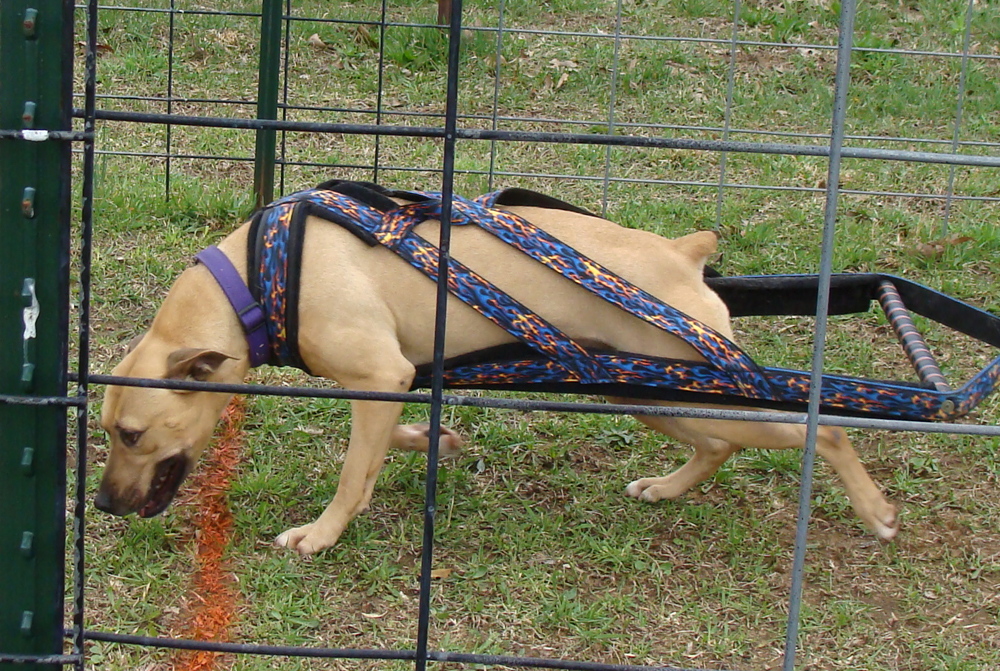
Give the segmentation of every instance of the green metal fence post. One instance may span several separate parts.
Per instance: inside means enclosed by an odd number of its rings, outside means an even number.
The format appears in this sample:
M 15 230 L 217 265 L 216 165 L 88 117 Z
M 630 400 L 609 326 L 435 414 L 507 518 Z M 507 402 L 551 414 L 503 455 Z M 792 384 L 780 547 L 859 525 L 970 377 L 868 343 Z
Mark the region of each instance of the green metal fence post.
M 62 653 L 65 509 L 65 457 L 66 407 L 59 404 L 43 404 L 31 399 L 66 396 L 69 255 L 70 147 L 67 141 L 48 139 L 45 130 L 71 131 L 73 34 L 73 2 L 69 0 L 3 0 L 0 4 L 0 131 L 0 234 L 0 412 L 0 655 L 50 655 Z M 17 664 L 16 669 L 57 669 L 53 664 Z M 0 663 L 2 669 L 16 665 Z
M 261 23 L 257 119 L 277 120 L 281 50 L 282 0 L 263 0 Z M 273 200 L 276 153 L 276 131 L 272 129 L 257 130 L 256 138 L 254 192 L 257 208 L 262 207 Z

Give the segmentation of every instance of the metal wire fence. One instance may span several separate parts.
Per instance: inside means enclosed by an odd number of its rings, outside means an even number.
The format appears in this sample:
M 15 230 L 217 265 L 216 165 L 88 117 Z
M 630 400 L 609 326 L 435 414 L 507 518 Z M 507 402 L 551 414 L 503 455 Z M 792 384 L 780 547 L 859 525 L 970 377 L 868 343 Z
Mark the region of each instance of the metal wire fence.
M 841 2 L 838 34 L 828 43 L 804 43 L 746 37 L 748 8 L 736 0 L 728 21 L 670 34 L 644 29 L 641 8 L 616 1 L 594 30 L 546 29 L 519 24 L 505 0 L 483 10 L 486 17 L 478 25 L 462 26 L 462 0 L 454 0 L 447 38 L 439 45 L 448 62 L 437 99 L 407 106 L 397 104 L 385 76 L 389 33 L 441 35 L 442 27 L 400 19 L 406 13 L 384 0 L 372 15 L 349 18 L 300 15 L 292 2 L 232 3 L 237 9 L 220 11 L 174 0 L 131 5 L 101 5 L 95 0 L 78 8 L 82 54 L 75 116 L 82 129 L 64 138 L 81 142 L 82 203 L 79 251 L 79 328 L 75 396 L 32 398 L 31 403 L 76 406 L 77 436 L 72 654 L 37 660 L 85 668 L 86 640 L 239 653 L 411 661 L 419 671 L 431 662 L 611 671 L 645 667 L 432 651 L 428 645 L 437 470 L 435 427 L 428 459 L 417 645 L 414 650 L 358 650 L 229 644 L 163 639 L 87 630 L 84 610 L 87 396 L 93 385 L 120 384 L 291 396 L 393 400 L 430 404 L 432 427 L 439 426 L 443 406 L 454 405 L 572 412 L 635 413 L 632 406 L 445 395 L 442 382 L 445 283 L 439 282 L 433 387 L 428 394 L 369 394 L 327 389 L 139 381 L 94 374 L 90 371 L 91 265 L 95 179 L 101 157 L 136 158 L 162 167 L 165 197 L 173 195 L 179 164 L 233 165 L 244 176 L 254 162 L 258 203 L 270 200 L 272 174 L 281 193 L 317 174 L 349 174 L 373 180 L 437 180 L 444 197 L 444 223 L 456 183 L 486 184 L 512 178 L 576 185 L 605 212 L 613 208 L 615 187 L 677 187 L 711 194 L 714 224 L 722 226 L 725 195 L 737 190 L 825 195 L 820 282 L 809 410 L 804 414 L 642 407 L 643 414 L 805 423 L 809 438 L 803 461 L 783 668 L 795 668 L 817 427 L 821 424 L 897 430 L 1000 436 L 997 426 L 941 425 L 820 415 L 819 400 L 838 202 L 842 195 L 903 198 L 943 203 L 940 225 L 947 228 L 955 203 L 997 203 L 1000 197 L 978 188 L 960 189 L 959 169 L 991 170 L 1000 167 L 999 142 L 985 135 L 963 135 L 969 64 L 998 61 L 995 45 L 977 51 L 973 31 L 976 2 L 968 1 L 959 51 L 853 44 L 858 8 L 853 0 Z M 960 73 L 948 132 L 935 135 L 899 132 L 861 133 L 848 116 L 852 58 L 924 58 L 954 61 Z M 508 91 L 504 88 L 511 51 L 534 39 L 611 44 L 600 101 L 577 119 L 502 112 Z M 618 92 L 632 81 L 625 51 L 692 47 L 716 49 L 721 95 L 708 123 L 666 123 L 642 109 L 623 109 Z M 758 50 L 791 50 L 836 58 L 828 102 L 796 129 L 777 124 L 775 128 L 740 124 L 738 62 Z M 177 34 L 210 29 L 221 18 L 261 24 L 261 43 L 248 54 L 260 62 L 257 90 L 238 98 L 219 98 L 179 84 L 178 72 L 190 65 L 192 53 L 179 59 Z M 311 102 L 298 48 L 333 52 L 323 39 L 301 39 L 328 26 L 374 46 L 372 98 L 335 105 Z M 118 92 L 101 71 L 101 19 L 140 13 L 158 20 L 166 54 L 157 62 L 159 92 Z M 844 161 L 890 161 L 947 166 L 942 189 L 848 187 L 841 182 Z M 753 154 L 822 158 L 825 177 L 813 185 L 765 181 L 760 173 L 734 174 L 732 158 Z M 708 168 L 677 179 L 660 170 L 631 173 L 613 152 L 621 148 L 702 152 L 715 157 Z M 545 145 L 601 147 L 596 170 L 519 171 L 516 167 L 517 150 Z M 479 86 L 473 101 L 465 97 L 462 42 L 474 41 L 491 80 Z M 256 131 L 254 151 L 239 141 L 205 150 L 199 129 Z M 317 160 L 316 137 L 363 139 L 358 151 L 329 161 Z M 147 147 L 124 146 L 113 138 L 120 123 L 150 128 Z M 554 79 L 534 78 L 531 84 L 558 88 L 558 77 L 581 68 L 575 62 L 553 65 Z M 408 141 L 409 155 L 391 142 L 398 137 Z M 441 248 L 447 251 L 448 225 L 444 226 Z M 435 151 L 420 150 L 427 141 Z

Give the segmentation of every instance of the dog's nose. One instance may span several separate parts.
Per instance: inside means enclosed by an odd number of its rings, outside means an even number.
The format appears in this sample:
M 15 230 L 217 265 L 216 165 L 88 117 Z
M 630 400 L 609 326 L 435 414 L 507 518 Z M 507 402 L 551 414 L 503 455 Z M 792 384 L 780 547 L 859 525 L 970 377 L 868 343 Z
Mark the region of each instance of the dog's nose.
M 94 505 L 97 509 L 107 513 L 113 513 L 113 506 L 110 495 L 102 488 L 95 497 L 94 501 Z

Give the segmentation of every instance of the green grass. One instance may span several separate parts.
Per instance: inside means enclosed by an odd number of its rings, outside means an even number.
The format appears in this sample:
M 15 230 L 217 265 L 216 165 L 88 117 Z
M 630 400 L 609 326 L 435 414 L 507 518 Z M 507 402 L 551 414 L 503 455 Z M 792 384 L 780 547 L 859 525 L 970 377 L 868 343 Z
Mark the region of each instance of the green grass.
M 623 497 L 624 485 L 638 477 L 669 472 L 687 460 L 689 449 L 661 441 L 629 418 L 446 408 L 446 422 L 468 438 L 466 454 L 441 466 L 435 567 L 452 572 L 433 586 L 431 646 L 447 650 L 714 668 L 765 668 L 778 662 L 783 645 L 800 453 L 746 450 L 680 500 L 647 506 Z M 901 509 L 904 531 L 892 545 L 880 545 L 862 530 L 829 468 L 818 466 L 801 636 L 800 668 L 982 669 L 999 667 L 1000 463 L 997 438 L 854 431 L 851 435 L 870 472 Z M 314 518 L 334 495 L 350 417 L 346 402 L 249 398 L 244 457 L 228 495 L 236 526 L 228 556 L 241 594 L 233 641 L 356 648 L 415 646 L 425 461 L 416 454 L 390 456 L 370 512 L 355 521 L 335 547 L 307 561 L 269 547 L 278 532 Z M 636 0 L 623 3 L 623 32 L 632 36 L 691 36 L 715 42 L 621 41 L 617 87 L 611 90 L 614 41 L 605 36 L 506 34 L 500 47 L 499 128 L 607 133 L 609 100 L 614 93 L 616 132 L 718 140 L 724 119 L 733 6 L 718 0 Z M 169 144 L 175 153 L 219 155 L 219 160 L 172 159 L 169 195 L 163 159 L 100 155 L 97 166 L 93 355 L 97 370 L 109 373 L 127 341 L 147 326 L 172 281 L 196 251 L 234 229 L 251 208 L 253 133 L 174 126 Z M 1000 313 L 996 203 L 953 202 L 947 232 L 942 230 L 943 201 L 878 194 L 946 192 L 950 168 L 926 164 L 845 160 L 843 187 L 877 194 L 841 194 L 834 270 L 891 272 Z M 716 226 L 720 157 L 715 153 L 549 144 L 499 143 L 461 142 L 457 150 L 457 192 L 470 196 L 488 189 L 490 165 L 498 172 L 493 185 L 534 187 L 600 212 L 608 166 L 607 215 L 618 222 L 672 236 Z M 962 47 L 965 1 L 864 4 L 858 17 L 847 124 L 852 146 L 948 151 L 954 128 L 960 60 L 869 50 L 900 48 L 942 53 Z M 762 140 L 755 131 L 828 134 L 835 55 L 814 45 L 835 45 L 839 3 L 742 3 L 740 39 L 794 44 L 739 48 L 731 120 L 733 140 Z M 193 508 L 181 502 L 156 520 L 112 519 L 96 513 L 88 520 L 88 627 L 149 635 L 177 635 L 191 601 Z M 726 183 L 773 188 L 726 188 L 721 203 L 719 269 L 727 274 L 817 271 L 827 163 L 818 158 L 729 154 Z M 295 20 L 290 26 L 289 105 L 333 110 L 289 109 L 289 119 L 373 123 L 377 104 L 378 27 Z M 175 97 L 255 99 L 258 22 L 253 18 L 177 15 L 174 28 Z M 442 124 L 446 41 L 438 27 L 388 27 L 382 101 L 385 123 Z M 101 10 L 99 93 L 163 97 L 167 89 L 168 15 Z M 913 376 L 881 314 L 832 318 L 826 367 L 852 375 L 908 379 Z M 369 179 L 377 142 L 371 137 L 289 133 L 284 152 L 289 160 L 333 165 L 286 167 L 286 192 L 333 177 Z M 507 28 L 614 34 L 615 2 L 559 0 L 548 3 L 507 3 Z M 754 318 L 736 322 L 738 340 L 763 364 L 807 368 L 814 329 L 808 318 Z M 494 32 L 466 31 L 459 107 L 470 127 L 491 128 L 497 44 Z M 433 188 L 442 145 L 429 139 L 379 139 L 380 181 L 406 188 Z M 997 61 L 973 59 L 969 66 L 960 139 L 970 142 L 998 142 Z M 922 319 L 919 324 L 951 380 L 965 380 L 995 353 Z M 98 150 L 159 153 L 168 147 L 163 126 L 99 123 Z M 134 669 L 170 664 L 171 653 L 94 643 L 88 649 L 95 669 Z M 293 16 L 377 21 L 380 4 L 293 2 Z M 975 53 L 993 54 L 1000 31 L 1000 12 L 979 4 L 971 29 Z M 959 167 L 954 184 L 958 195 L 996 197 L 996 170 Z M 235 669 L 318 669 L 330 663 L 245 656 L 231 661 Z M 432 24 L 434 3 L 389 2 L 390 21 Z M 178 101 L 176 113 L 250 117 L 254 107 Z M 463 21 L 468 27 L 496 26 L 497 5 L 470 1 Z M 94 417 L 89 489 L 95 491 L 107 443 Z M 165 112 L 162 101 L 105 100 L 102 108 Z M 251 377 L 259 382 L 303 383 L 304 376 L 269 369 Z M 996 423 L 997 401 L 983 405 L 975 421 Z M 403 668 L 409 665 L 343 662 L 335 668 Z M 239 0 L 226 8 L 259 12 L 259 3 Z M 406 421 L 426 419 L 426 407 L 411 406 Z M 964 147 L 968 153 L 995 153 L 994 148 Z

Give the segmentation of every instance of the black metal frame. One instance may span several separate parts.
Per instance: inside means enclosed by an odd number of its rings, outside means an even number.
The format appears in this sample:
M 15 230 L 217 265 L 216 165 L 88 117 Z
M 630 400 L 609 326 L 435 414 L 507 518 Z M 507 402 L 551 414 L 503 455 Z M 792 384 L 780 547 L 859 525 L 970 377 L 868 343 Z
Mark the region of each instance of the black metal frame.
M 289 130 L 391 136 L 441 138 L 444 142 L 444 162 L 440 170 L 446 211 L 453 191 L 455 143 L 460 140 L 573 143 L 728 152 L 745 152 L 829 157 L 823 260 L 818 283 L 817 316 L 817 345 L 813 361 L 813 389 L 819 389 L 830 288 L 833 226 L 840 189 L 839 176 L 840 159 L 849 157 L 1000 167 L 1000 158 L 937 153 L 844 148 L 843 114 L 855 8 L 853 0 L 842 2 L 841 41 L 838 51 L 837 97 L 827 146 L 694 140 L 600 134 L 527 132 L 463 129 L 458 126 L 459 41 L 461 34 L 461 0 L 453 1 L 450 29 L 447 102 L 443 127 L 400 127 L 382 124 L 387 113 L 379 106 L 376 124 L 336 124 L 192 117 L 97 110 L 96 73 L 98 0 L 88 0 L 83 107 L 73 114 L 83 120 L 83 132 L 50 131 L 50 140 L 83 142 L 82 203 L 80 238 L 79 346 L 74 394 L 38 397 L 0 396 L 0 405 L 9 403 L 76 408 L 77 427 L 76 498 L 73 512 L 74 552 L 72 654 L 40 656 L 2 655 L 0 662 L 51 664 L 71 664 L 81 670 L 85 668 L 85 640 L 253 654 L 276 654 L 334 658 L 410 660 L 421 671 L 429 661 L 596 671 L 632 671 L 646 667 L 428 651 L 430 568 L 433 555 L 438 429 L 442 406 L 452 405 L 618 414 L 642 409 L 643 414 L 718 418 L 807 424 L 809 437 L 803 463 L 795 557 L 786 644 L 785 669 L 794 667 L 816 430 L 819 424 L 1000 436 L 997 427 L 943 425 L 820 415 L 817 395 L 810 398 L 808 413 L 798 414 L 545 402 L 534 400 L 474 398 L 444 395 L 442 383 L 446 272 L 439 272 L 433 385 L 430 394 L 382 394 L 253 385 L 218 385 L 129 379 L 91 374 L 89 353 L 95 145 L 95 123 L 101 120 L 282 131 Z M 278 395 L 391 400 L 431 404 L 432 433 L 427 475 L 417 648 L 412 651 L 320 649 L 212 643 L 142 637 L 86 630 L 84 612 L 84 542 L 86 509 L 87 395 L 92 385 L 117 384 Z M 442 271 L 447 268 L 449 225 L 442 230 Z M 14 138 L 16 132 L 2 130 L 2 138 Z M 381 31 L 387 26 L 384 2 Z M 294 21 L 289 8 L 282 20 Z M 253 13 L 226 12 L 233 15 L 260 16 Z

